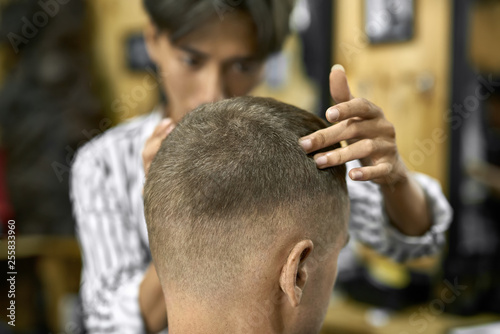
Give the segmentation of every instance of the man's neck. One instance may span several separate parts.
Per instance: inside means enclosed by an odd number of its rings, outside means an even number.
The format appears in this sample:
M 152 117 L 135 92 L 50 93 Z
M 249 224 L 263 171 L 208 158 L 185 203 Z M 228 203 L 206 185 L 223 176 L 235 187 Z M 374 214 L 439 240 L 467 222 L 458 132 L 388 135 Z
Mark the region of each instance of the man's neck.
M 268 303 L 258 303 L 254 302 L 240 309 L 231 306 L 225 307 L 218 305 L 213 305 L 209 308 L 198 305 L 193 306 L 189 305 L 177 308 L 167 306 L 168 314 L 169 334 L 192 334 L 245 333 L 252 334 L 283 333 L 283 322 L 279 311 L 279 307 L 275 305 L 264 305 Z M 176 305 L 173 301 L 171 304 Z

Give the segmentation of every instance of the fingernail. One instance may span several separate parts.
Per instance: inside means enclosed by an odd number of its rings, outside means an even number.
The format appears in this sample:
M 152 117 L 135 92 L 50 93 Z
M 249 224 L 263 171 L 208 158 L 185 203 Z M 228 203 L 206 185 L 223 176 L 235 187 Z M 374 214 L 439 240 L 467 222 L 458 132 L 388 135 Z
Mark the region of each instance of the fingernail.
M 358 180 L 362 179 L 363 175 L 364 174 L 360 171 L 355 171 L 350 175 L 352 175 L 352 179 L 354 180 Z
M 326 156 L 324 155 L 322 156 L 321 156 L 315 159 L 316 164 L 320 166 L 323 165 L 327 164 L 328 160 Z
M 299 143 L 303 149 L 307 151 L 312 148 L 312 140 L 310 139 L 305 139 L 303 140 L 299 140 Z
M 336 70 L 340 70 L 344 72 L 345 74 L 345 68 L 343 66 L 339 64 L 335 64 L 331 69 L 331 71 Z
M 168 126 L 166 130 L 167 135 L 171 133 L 175 127 L 175 125 L 173 124 L 169 126 Z
M 166 119 L 162 119 L 160 123 L 163 126 L 170 124 L 173 121 L 169 118 L 164 118 Z
M 332 122 L 336 121 L 339 117 L 339 110 L 336 108 L 329 108 L 327 111 L 326 115 L 328 120 L 331 122 Z

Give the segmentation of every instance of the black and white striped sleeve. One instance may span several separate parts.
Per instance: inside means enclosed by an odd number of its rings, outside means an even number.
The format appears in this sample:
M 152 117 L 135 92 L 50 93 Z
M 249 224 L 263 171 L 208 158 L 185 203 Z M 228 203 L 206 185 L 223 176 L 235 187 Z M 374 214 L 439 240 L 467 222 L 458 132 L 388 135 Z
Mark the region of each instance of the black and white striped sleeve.
M 80 290 L 83 306 L 85 327 L 89 333 L 141 333 L 145 332 L 138 300 L 139 287 L 146 268 L 142 246 L 126 194 L 126 177 L 116 143 L 107 143 L 105 139 L 100 138 L 89 143 L 79 151 L 72 167 L 71 184 L 71 195 L 76 223 L 76 231 L 82 253 L 83 265 Z
M 401 262 L 424 256 L 432 255 L 440 251 L 445 243 L 445 234 L 452 220 L 452 210 L 442 191 L 441 187 L 438 181 L 426 175 L 413 172 L 412 176 L 423 189 L 431 215 L 432 227 L 422 236 L 417 237 L 404 235 L 392 226 L 387 215 L 382 195 L 378 185 L 371 182 L 356 182 L 347 177 L 347 181 L 351 206 L 350 232 L 353 237 L 362 243 L 372 248 L 378 252 L 396 261 Z M 347 164 L 348 170 L 359 165 L 352 162 Z

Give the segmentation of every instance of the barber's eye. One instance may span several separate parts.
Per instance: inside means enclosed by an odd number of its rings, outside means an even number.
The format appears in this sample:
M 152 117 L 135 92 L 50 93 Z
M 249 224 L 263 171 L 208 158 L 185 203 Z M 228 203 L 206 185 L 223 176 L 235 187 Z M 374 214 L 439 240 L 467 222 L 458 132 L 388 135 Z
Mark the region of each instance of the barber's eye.
M 253 62 L 237 62 L 233 64 L 234 69 L 239 72 L 244 73 L 248 73 L 253 71 L 256 67 L 255 63 Z
M 185 56 L 181 58 L 182 62 L 191 67 L 196 67 L 200 65 L 201 64 L 201 60 L 196 58 L 197 57 Z

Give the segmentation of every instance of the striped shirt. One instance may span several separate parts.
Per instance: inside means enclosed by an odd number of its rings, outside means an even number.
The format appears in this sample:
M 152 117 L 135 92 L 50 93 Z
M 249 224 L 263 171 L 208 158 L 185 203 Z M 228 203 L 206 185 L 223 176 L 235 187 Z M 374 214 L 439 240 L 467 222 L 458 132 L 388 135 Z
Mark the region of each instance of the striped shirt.
M 145 143 L 162 117 L 162 112 L 158 109 L 147 115 L 137 117 L 110 130 L 87 144 L 78 151 L 72 168 L 71 181 L 71 196 L 77 225 L 76 230 L 82 252 L 83 266 L 80 291 L 83 304 L 85 324 L 89 333 L 144 333 L 145 329 L 138 302 L 139 287 L 151 258 L 143 209 L 142 189 L 144 182 L 144 173 L 141 153 Z M 444 234 L 451 220 L 451 209 L 437 181 L 425 175 L 416 173 L 414 177 L 424 190 L 432 217 L 432 227 L 425 235 L 417 237 L 405 236 L 391 226 L 384 210 L 383 199 L 378 186 L 371 182 L 355 182 L 346 176 L 351 204 L 351 212 L 349 228 L 351 236 L 382 254 L 399 261 L 436 253 L 445 242 Z M 356 166 L 360 162 L 347 163 L 348 170 Z

